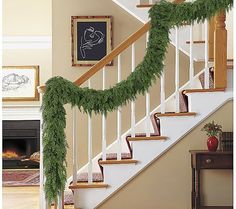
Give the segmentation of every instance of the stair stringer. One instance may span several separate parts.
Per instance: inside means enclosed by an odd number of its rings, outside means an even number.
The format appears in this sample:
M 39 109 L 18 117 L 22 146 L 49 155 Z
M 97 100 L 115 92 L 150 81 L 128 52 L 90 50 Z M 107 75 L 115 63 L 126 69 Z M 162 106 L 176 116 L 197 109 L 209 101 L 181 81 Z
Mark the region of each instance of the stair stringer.
M 133 159 L 140 161 L 136 164 L 118 165 L 104 165 L 104 182 L 111 186 L 106 189 L 82 189 L 78 191 L 79 199 L 75 201 L 76 207 L 81 207 L 84 209 L 92 209 L 97 207 L 100 205 L 121 188 L 136 176 L 154 161 L 167 151 L 192 130 L 199 124 L 208 117 L 216 111 L 222 106 L 229 101 L 233 99 L 233 92 L 231 90 L 223 92 L 212 92 L 211 100 L 208 99 L 209 95 L 201 92 L 201 100 L 206 100 L 208 105 L 202 109 L 202 105 L 199 105 L 199 111 L 196 116 L 172 117 L 161 117 L 161 132 L 166 135 L 168 139 L 164 141 L 133 141 Z M 200 97 L 196 94 L 192 94 L 192 97 Z M 193 104 L 196 106 L 198 104 Z

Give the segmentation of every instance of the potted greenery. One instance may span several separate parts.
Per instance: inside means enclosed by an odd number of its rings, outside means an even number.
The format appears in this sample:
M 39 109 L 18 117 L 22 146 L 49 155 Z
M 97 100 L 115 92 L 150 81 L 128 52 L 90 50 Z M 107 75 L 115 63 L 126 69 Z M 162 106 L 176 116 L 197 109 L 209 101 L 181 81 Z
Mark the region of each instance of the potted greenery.
M 216 151 L 218 146 L 218 140 L 217 136 L 222 132 L 222 126 L 217 124 L 213 121 L 212 122 L 205 124 L 203 128 L 200 130 L 205 131 L 206 131 L 207 137 L 208 135 L 207 146 L 209 151 Z

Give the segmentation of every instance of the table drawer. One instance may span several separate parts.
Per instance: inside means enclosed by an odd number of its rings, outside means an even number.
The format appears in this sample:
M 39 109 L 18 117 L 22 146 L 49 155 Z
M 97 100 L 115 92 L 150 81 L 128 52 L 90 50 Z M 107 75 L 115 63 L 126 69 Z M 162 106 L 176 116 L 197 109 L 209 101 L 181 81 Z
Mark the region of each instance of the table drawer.
M 205 154 L 200 156 L 199 157 L 199 167 L 203 169 L 232 169 L 233 167 L 233 159 L 232 155 L 225 155 L 223 156 L 211 154 Z

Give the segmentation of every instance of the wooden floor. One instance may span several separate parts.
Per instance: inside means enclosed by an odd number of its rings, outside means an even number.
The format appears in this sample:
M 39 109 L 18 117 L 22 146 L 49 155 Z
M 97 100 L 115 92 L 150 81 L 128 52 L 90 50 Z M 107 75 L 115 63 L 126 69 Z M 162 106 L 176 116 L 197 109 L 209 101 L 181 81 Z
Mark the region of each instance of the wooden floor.
M 3 187 L 3 209 L 39 209 L 39 187 Z M 74 209 L 74 207 L 72 206 L 65 206 L 65 209 Z
M 39 209 L 39 187 L 3 187 L 3 209 Z

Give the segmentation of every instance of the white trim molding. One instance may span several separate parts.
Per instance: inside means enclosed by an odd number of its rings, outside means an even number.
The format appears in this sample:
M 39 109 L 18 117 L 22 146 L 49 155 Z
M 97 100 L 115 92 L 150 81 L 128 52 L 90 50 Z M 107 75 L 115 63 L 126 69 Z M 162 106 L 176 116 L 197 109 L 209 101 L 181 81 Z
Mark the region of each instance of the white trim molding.
M 2 119 L 5 120 L 41 120 L 41 118 L 40 105 L 3 105 L 2 110 Z
M 3 49 L 51 49 L 52 47 L 52 36 L 3 36 Z

